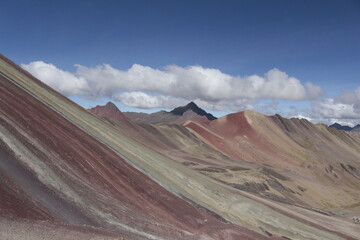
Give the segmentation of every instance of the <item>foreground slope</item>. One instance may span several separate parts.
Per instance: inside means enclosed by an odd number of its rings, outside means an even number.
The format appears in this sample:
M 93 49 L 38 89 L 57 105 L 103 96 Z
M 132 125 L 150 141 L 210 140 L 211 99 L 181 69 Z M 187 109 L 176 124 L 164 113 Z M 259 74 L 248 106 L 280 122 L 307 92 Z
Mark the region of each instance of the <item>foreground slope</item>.
M 166 154 L 156 150 L 129 136 L 112 125 L 93 115 L 52 90 L 4 58 L 0 60 L 1 78 L 1 152 L 2 192 L 11 200 L 3 202 L 1 209 L 8 209 L 7 204 L 11 201 L 25 209 L 30 209 L 26 216 L 21 216 L 22 212 L 16 212 L 16 205 L 2 216 L 22 217 L 60 221 L 72 224 L 83 224 L 100 227 L 133 239 L 262 239 L 268 237 L 282 236 L 292 239 L 353 239 L 354 233 L 342 228 L 334 228 L 331 223 L 323 225 L 308 218 L 300 216 L 295 212 L 215 181 L 178 163 Z M 340 225 L 347 223 L 339 220 Z
M 225 224 L 199 206 L 195 206 L 172 194 L 127 163 L 111 149 L 63 117 L 61 113 L 53 110 L 51 103 L 38 101 L 46 90 L 56 100 L 62 101 L 77 111 L 82 111 L 86 117 L 87 112 L 35 80 L 27 82 L 41 89 L 37 95 L 33 95 L 8 76 L 9 72 L 15 77 L 25 73 L 15 72 L 8 63 L 2 62 L 6 72 L 0 76 L 1 128 L 0 161 L 1 183 L 1 197 L 0 208 L 2 217 L 18 217 L 36 220 L 47 220 L 75 225 L 85 225 L 104 228 L 111 233 L 131 239 L 213 239 L 222 238 L 223 233 L 234 239 L 241 237 L 251 239 L 264 238 L 259 234 L 231 224 Z

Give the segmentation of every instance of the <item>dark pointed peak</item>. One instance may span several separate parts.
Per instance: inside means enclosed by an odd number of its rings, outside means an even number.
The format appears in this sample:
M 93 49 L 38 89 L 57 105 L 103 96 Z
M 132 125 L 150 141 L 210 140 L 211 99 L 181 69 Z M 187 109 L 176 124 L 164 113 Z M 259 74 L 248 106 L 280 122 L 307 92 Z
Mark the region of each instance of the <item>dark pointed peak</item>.
M 113 103 L 110 101 L 105 105 L 106 107 L 117 108 L 117 106 Z
M 212 115 L 213 114 L 208 113 L 204 110 L 200 108 L 192 101 L 185 106 L 178 107 L 169 112 L 172 113 L 174 115 L 178 115 L 182 116 L 186 111 L 191 110 L 200 116 L 204 116 L 209 120 L 213 120 L 218 119 Z
M 189 109 L 196 108 L 200 108 L 192 101 L 185 106 L 191 108 Z

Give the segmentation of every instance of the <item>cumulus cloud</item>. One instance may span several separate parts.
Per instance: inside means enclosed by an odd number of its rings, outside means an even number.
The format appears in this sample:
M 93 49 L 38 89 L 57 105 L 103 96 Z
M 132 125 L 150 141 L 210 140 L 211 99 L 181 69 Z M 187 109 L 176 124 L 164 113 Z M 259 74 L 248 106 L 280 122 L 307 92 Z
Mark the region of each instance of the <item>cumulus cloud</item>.
M 339 102 L 343 103 L 344 104 L 351 105 L 353 108 L 355 113 L 359 115 L 360 115 L 360 87 L 359 87 L 352 91 L 348 91 L 344 92 L 337 98 Z
M 239 110 L 252 107 L 255 102 L 262 99 L 307 100 L 318 98 L 322 93 L 321 88 L 311 83 L 303 83 L 299 80 L 277 69 L 272 69 L 263 76 L 253 75 L 244 77 L 234 76 L 224 73 L 217 69 L 207 68 L 196 66 L 182 67 L 174 65 L 169 65 L 162 69 L 157 69 L 137 64 L 126 70 L 121 70 L 105 64 L 90 68 L 82 65 L 76 65 L 76 73 L 70 73 L 57 68 L 53 65 L 39 61 L 28 64 L 23 64 L 22 67 L 49 85 L 66 95 L 72 95 L 77 94 L 92 99 L 104 97 L 109 97 L 117 100 L 128 106 L 144 108 L 163 108 L 176 106 L 181 102 L 185 102 L 196 99 L 199 104 L 215 110 Z
M 355 110 L 353 105 L 349 104 L 345 104 L 337 101 L 331 98 L 326 98 L 321 101 L 313 102 L 312 107 L 312 115 L 316 118 L 338 119 L 352 119 L 359 118 L 360 116 Z
M 185 100 L 168 96 L 152 96 L 143 92 L 125 92 L 123 93 L 115 94 L 113 97 L 114 99 L 119 101 L 126 105 L 131 107 L 147 109 L 156 108 L 174 108 L 188 103 Z
M 311 100 L 314 100 L 318 98 L 323 94 L 321 87 L 313 84 L 311 82 L 307 82 L 306 84 L 305 82 L 305 85 L 307 89 L 307 98 Z
M 319 123 L 324 123 L 329 125 L 335 123 L 335 122 L 343 125 L 352 126 L 359 124 L 360 118 L 360 86 L 354 90 L 342 92 L 340 95 L 334 98 L 324 98 L 316 100 L 311 102 L 311 107 L 304 112 L 311 118 L 312 122 Z
M 22 64 L 21 67 L 26 70 L 39 79 L 45 83 L 63 94 L 68 96 L 73 95 L 80 94 L 90 90 L 88 84 L 87 80 L 82 77 L 77 77 L 73 74 L 69 72 L 64 71 L 58 68 L 52 64 L 45 63 L 42 61 L 37 61 L 27 64 Z
M 338 98 L 339 101 L 345 104 L 353 104 L 357 102 L 358 101 L 358 97 L 355 91 L 351 91 L 347 90 L 349 91 L 344 91 Z
M 199 99 L 194 99 L 194 100 L 199 107 L 216 111 L 224 111 L 229 110 L 233 112 L 236 112 L 242 110 L 250 109 L 254 109 L 256 104 L 259 101 L 251 99 L 241 98 L 242 99 L 237 99 L 229 101 L 230 100 L 222 100 L 215 102 L 210 102 Z
M 160 95 L 155 96 L 148 94 L 144 92 L 133 91 L 131 92 L 126 92 L 115 94 L 112 97 L 114 100 L 119 101 L 128 106 L 132 107 L 145 109 L 158 108 L 169 108 L 169 109 L 184 105 L 185 105 L 190 101 L 185 99 L 175 97 Z M 210 102 L 202 100 L 198 98 L 196 99 L 192 99 L 192 101 L 195 101 L 198 106 L 202 108 L 217 111 L 224 111 L 229 110 L 234 111 L 238 111 L 242 109 L 253 109 L 256 101 L 247 99 L 238 99 L 230 102 L 225 100 L 214 102 Z
M 348 91 L 343 93 L 336 98 L 326 98 L 319 101 L 313 102 L 309 114 L 313 119 L 314 122 L 321 122 L 325 123 L 329 125 L 336 122 L 340 124 L 349 126 L 353 126 L 359 123 L 360 115 L 360 87 L 353 91 Z
M 298 79 L 289 76 L 285 73 L 277 69 L 272 69 L 263 77 L 255 75 L 243 78 L 226 74 L 217 69 L 205 68 L 198 66 L 190 66 L 185 68 L 173 65 L 168 66 L 161 70 L 155 69 L 145 66 L 134 64 L 131 68 L 125 71 L 113 68 L 109 65 L 103 65 L 93 68 L 77 65 L 77 70 L 76 75 L 83 77 L 90 83 L 92 91 L 88 93 L 95 97 L 100 96 L 110 96 L 118 90 L 135 91 L 144 91 L 188 99 L 193 99 L 198 98 L 205 101 L 218 101 L 228 99 L 248 98 L 252 99 L 271 98 L 297 100 L 301 100 L 318 97 L 322 94 L 320 87 L 310 84 L 303 85 Z
M 285 72 L 280 71 L 277 69 L 271 69 L 265 76 L 265 78 L 261 78 L 257 77 L 254 85 L 257 85 L 258 90 L 264 97 L 269 98 L 289 99 L 294 100 L 302 100 L 306 98 L 306 92 L 305 88 L 298 79 L 293 77 L 289 77 Z

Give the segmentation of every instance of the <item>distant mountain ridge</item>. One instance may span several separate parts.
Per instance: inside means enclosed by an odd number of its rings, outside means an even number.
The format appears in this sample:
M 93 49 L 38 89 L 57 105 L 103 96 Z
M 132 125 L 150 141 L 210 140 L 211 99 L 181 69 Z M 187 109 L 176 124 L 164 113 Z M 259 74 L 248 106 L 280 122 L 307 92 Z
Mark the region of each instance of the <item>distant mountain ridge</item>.
M 353 127 L 351 131 L 354 132 L 360 132 L 360 124 L 357 124 L 357 125 Z
M 124 112 L 124 115 L 128 118 L 136 122 L 141 123 L 155 124 L 172 123 L 182 124 L 189 120 L 194 120 L 203 122 L 210 121 L 217 119 L 213 115 L 198 107 L 194 102 L 190 102 L 190 103 L 184 106 L 177 107 L 169 112 L 165 111 L 161 111 L 149 114 L 144 113 L 132 112 Z
M 335 123 L 331 125 L 328 127 L 335 128 L 341 130 L 347 131 L 360 132 L 360 124 L 355 125 L 357 126 L 352 127 L 344 125 L 338 124 L 340 123 Z
M 107 103 L 107 104 L 103 106 L 97 105 L 97 106 L 90 109 L 88 109 L 88 111 L 96 115 L 110 119 L 126 119 L 126 117 L 117 107 L 114 103 L 110 102 Z

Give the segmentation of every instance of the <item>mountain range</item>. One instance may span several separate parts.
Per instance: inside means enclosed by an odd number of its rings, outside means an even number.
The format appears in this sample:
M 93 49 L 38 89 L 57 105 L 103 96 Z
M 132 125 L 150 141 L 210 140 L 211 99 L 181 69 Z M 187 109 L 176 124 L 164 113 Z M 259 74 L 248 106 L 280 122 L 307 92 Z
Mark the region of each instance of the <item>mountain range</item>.
M 151 124 L 171 123 L 182 124 L 187 121 L 191 119 L 197 119 L 197 121 L 201 121 L 206 122 L 217 119 L 212 114 L 208 113 L 202 109 L 197 106 L 194 102 L 191 102 L 185 106 L 178 107 L 174 109 L 169 112 L 161 111 L 149 114 L 144 113 L 132 112 L 125 112 L 124 115 L 135 122 Z
M 304 119 L 288 119 L 279 115 L 267 116 L 249 110 L 228 115 L 217 119 L 192 103 L 169 112 L 162 111 L 153 114 L 123 113 L 112 103 L 86 110 L 35 78 L 5 57 L 1 55 L 0 63 L 0 239 L 203 239 L 237 239 L 358 239 L 360 232 L 359 225 L 353 220 L 360 215 L 360 138 L 356 134 L 320 124 L 314 124 Z
M 344 125 L 342 125 L 338 123 L 335 123 L 329 126 L 330 127 L 335 128 L 341 130 L 347 131 L 360 132 L 360 124 L 355 125 L 357 126 L 352 127 Z

